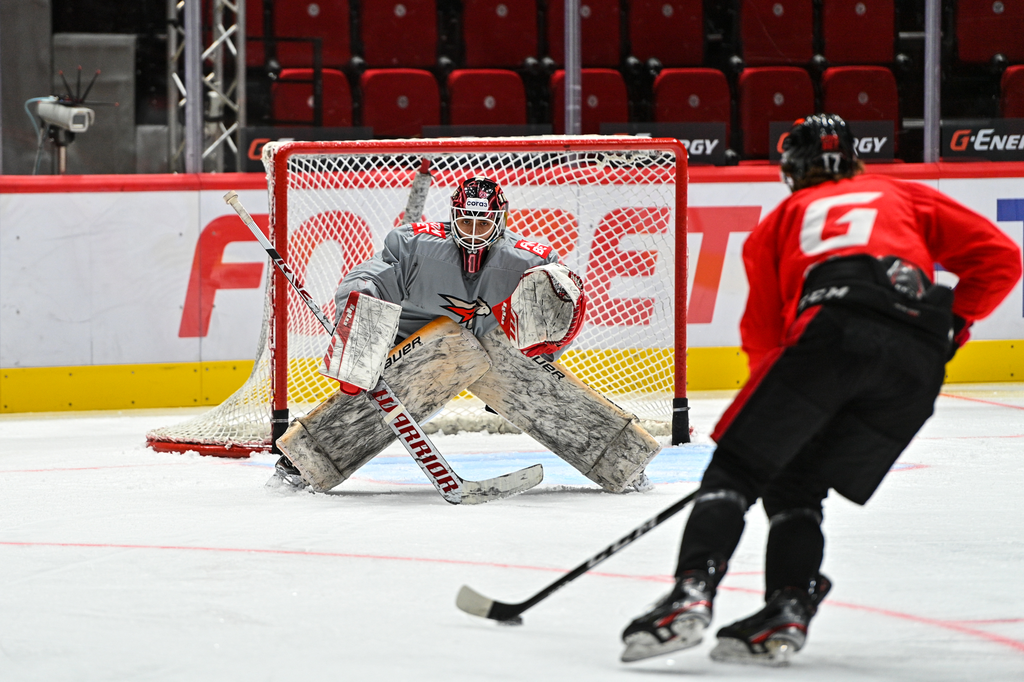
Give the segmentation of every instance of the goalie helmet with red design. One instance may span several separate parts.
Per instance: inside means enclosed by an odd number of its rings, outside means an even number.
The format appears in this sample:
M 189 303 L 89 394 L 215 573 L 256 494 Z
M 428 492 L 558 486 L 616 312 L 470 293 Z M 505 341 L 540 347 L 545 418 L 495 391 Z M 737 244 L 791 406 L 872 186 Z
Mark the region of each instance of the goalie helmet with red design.
M 856 155 L 854 138 L 845 121 L 839 115 L 822 113 L 797 120 L 782 143 L 783 151 L 780 168 L 784 180 L 793 191 L 828 181 L 850 177 L 862 171 L 863 167 Z
M 463 270 L 472 275 L 480 270 L 488 248 L 502 237 L 506 226 L 508 211 L 508 203 L 498 184 L 487 177 L 471 177 L 460 183 L 451 196 L 451 215 L 453 239 L 462 253 Z

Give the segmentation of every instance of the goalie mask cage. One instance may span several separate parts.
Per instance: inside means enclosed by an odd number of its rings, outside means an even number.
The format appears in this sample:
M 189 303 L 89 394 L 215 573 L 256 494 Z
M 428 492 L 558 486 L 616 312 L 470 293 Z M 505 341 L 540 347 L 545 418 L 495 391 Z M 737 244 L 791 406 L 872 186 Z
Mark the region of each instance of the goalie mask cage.
M 557 361 L 621 407 L 637 415 L 652 434 L 671 437 L 672 444 L 689 441 L 686 395 L 686 152 L 675 139 L 594 136 L 491 139 L 433 139 L 270 143 L 264 149 L 270 204 L 270 240 L 330 319 L 335 315 L 333 296 L 341 278 L 353 267 L 380 250 L 386 232 L 401 224 L 413 181 L 425 158 L 433 178 L 422 209 L 424 221 L 448 222 L 449 197 L 459 181 L 480 174 L 499 182 L 510 204 L 507 230 L 552 246 L 562 262 L 583 278 L 589 301 L 586 321 L 578 338 Z M 153 449 L 239 457 L 270 450 L 291 419 L 305 414 L 338 388 L 317 371 L 330 338 L 281 273 L 269 265 L 264 321 L 252 372 L 245 384 L 221 405 L 184 423 L 150 432 L 146 438 Z M 465 391 L 425 426 L 429 430 L 515 430 Z

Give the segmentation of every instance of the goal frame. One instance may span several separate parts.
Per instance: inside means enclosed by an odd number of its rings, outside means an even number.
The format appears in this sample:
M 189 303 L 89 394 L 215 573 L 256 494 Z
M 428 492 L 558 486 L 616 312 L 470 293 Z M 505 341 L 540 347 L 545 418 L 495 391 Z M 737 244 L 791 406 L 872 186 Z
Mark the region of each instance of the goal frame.
M 347 154 L 485 153 L 546 152 L 614 152 L 650 150 L 672 152 L 675 156 L 675 237 L 674 366 L 674 393 L 672 402 L 671 441 L 672 445 L 689 442 L 690 436 L 686 390 L 686 335 L 688 279 L 687 222 L 687 194 L 688 176 L 687 153 L 681 142 L 672 138 L 641 138 L 622 136 L 546 136 L 535 138 L 438 138 L 394 140 L 320 141 L 294 141 L 279 144 L 274 155 L 273 194 L 270 221 L 275 247 L 283 259 L 288 263 L 288 162 L 293 156 L 335 152 Z M 277 440 L 288 427 L 289 417 L 288 395 L 288 282 L 276 268 L 273 274 L 272 292 L 274 312 L 270 332 L 272 412 L 271 425 L 271 451 L 278 453 Z M 279 215 L 283 221 L 284 229 L 280 229 Z

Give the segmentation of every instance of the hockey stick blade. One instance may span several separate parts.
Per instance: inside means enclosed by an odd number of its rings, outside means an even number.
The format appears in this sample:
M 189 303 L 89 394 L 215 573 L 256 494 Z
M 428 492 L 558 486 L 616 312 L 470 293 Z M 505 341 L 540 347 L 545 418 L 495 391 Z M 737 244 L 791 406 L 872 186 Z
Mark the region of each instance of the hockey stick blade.
M 515 495 L 539 484 L 543 478 L 543 467 L 539 464 L 495 478 L 481 481 L 468 481 L 461 478 L 448 463 L 408 410 L 393 392 L 384 379 L 380 378 L 375 387 L 368 392 L 371 404 L 376 408 L 393 432 L 445 501 L 451 504 L 479 504 Z
M 461 499 L 461 504 L 479 504 L 520 494 L 538 485 L 543 479 L 543 468 L 541 464 L 537 464 L 498 477 L 477 481 L 463 480 L 463 487 Z
M 664 510 L 656 516 L 648 520 L 612 544 L 608 546 L 525 601 L 517 603 L 507 603 L 491 599 L 464 585 L 457 594 L 456 607 L 469 614 L 509 624 L 518 624 L 522 623 L 521 614 L 565 585 L 591 569 L 673 516 L 684 508 L 698 496 L 698 489 Z

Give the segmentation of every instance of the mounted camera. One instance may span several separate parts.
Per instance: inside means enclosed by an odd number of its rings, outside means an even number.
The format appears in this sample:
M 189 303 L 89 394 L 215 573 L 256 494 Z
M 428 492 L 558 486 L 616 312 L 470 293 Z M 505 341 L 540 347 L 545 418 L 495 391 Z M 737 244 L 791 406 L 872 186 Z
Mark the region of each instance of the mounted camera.
M 39 101 L 36 110 L 37 115 L 48 125 L 64 129 L 73 133 L 85 133 L 95 120 L 95 112 L 90 108 L 65 104 L 58 101 Z

